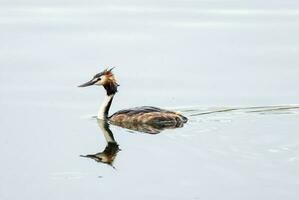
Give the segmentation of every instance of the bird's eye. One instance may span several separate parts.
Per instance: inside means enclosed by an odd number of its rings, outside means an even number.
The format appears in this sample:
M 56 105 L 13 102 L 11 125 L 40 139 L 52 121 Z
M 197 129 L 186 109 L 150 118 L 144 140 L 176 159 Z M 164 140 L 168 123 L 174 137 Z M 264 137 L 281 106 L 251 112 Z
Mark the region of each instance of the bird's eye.
M 93 81 L 93 82 L 97 83 L 95 82 L 98 82 L 102 80 L 99 78 L 94 78 Z

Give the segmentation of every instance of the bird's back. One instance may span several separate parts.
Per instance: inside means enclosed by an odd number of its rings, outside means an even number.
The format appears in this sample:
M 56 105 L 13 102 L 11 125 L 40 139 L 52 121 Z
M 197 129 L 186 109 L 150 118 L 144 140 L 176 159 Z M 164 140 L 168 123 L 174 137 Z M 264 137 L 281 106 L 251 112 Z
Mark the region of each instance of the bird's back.
M 147 106 L 143 106 L 141 107 L 137 107 L 129 109 L 124 109 L 117 112 L 113 114 L 113 115 L 109 117 L 109 121 L 113 122 L 122 123 L 130 123 L 155 124 L 159 124 L 180 125 L 186 122 L 187 122 L 187 118 L 180 114 L 176 112 L 166 110 L 155 107 Z

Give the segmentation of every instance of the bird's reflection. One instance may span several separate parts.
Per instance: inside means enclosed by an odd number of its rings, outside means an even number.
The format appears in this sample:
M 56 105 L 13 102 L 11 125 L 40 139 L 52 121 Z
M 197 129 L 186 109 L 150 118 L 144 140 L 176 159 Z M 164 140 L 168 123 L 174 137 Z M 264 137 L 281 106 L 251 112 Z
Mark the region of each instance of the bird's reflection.
M 109 123 L 108 125 L 107 121 L 101 120 L 97 120 L 98 124 L 106 140 L 107 144 L 104 150 L 101 152 L 95 154 L 81 155 L 81 157 L 91 158 L 92 159 L 98 162 L 104 163 L 109 165 L 113 167 L 113 162 L 117 155 L 117 154 L 120 150 L 119 146 L 115 140 L 112 132 L 109 127 Z
M 101 163 L 107 164 L 113 167 L 113 163 L 120 149 L 118 144 L 114 138 L 112 131 L 110 129 L 110 125 L 107 121 L 103 120 L 97 120 L 100 129 L 104 136 L 106 140 L 107 144 L 104 150 L 100 152 L 95 154 L 81 155 L 81 157 L 89 158 Z M 183 122 L 182 124 L 175 124 L 171 123 L 167 124 L 168 123 L 158 124 L 152 125 L 148 124 L 118 123 L 112 123 L 110 124 L 114 125 L 127 129 L 139 132 L 147 133 L 152 134 L 157 134 L 166 129 L 171 129 L 178 128 L 183 126 Z

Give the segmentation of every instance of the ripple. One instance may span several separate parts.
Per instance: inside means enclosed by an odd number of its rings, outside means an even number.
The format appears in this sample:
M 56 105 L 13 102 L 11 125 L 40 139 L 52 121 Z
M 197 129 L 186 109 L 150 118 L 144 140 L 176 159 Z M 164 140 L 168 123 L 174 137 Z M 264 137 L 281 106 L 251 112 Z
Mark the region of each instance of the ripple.
M 221 113 L 231 113 L 235 112 L 242 113 L 247 113 L 268 114 L 295 114 L 299 112 L 299 106 L 297 105 L 272 105 L 270 106 L 261 106 L 241 107 L 232 107 L 216 108 L 218 107 L 205 109 L 203 108 L 189 108 L 183 109 L 182 107 L 180 111 L 181 111 L 185 113 L 190 117 L 205 115 L 211 115 Z

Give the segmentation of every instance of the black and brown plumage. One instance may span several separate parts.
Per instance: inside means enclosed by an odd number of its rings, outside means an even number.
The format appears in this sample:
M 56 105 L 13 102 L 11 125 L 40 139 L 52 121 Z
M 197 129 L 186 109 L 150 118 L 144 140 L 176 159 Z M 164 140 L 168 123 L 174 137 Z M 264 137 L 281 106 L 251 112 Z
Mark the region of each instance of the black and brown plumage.
M 140 124 L 155 125 L 156 127 L 167 128 L 171 128 L 180 127 L 189 120 L 180 113 L 159 108 L 150 106 L 135 107 L 135 108 L 120 110 L 109 117 L 109 110 L 115 94 L 116 94 L 118 85 L 111 68 L 110 70 L 107 69 L 102 72 L 95 75 L 91 80 L 86 83 L 79 86 L 80 87 L 84 87 L 88 86 L 95 85 L 103 86 L 106 91 L 106 96 L 101 106 L 97 115 L 98 119 L 106 120 L 113 124 L 124 127 L 129 127 L 133 124 Z

